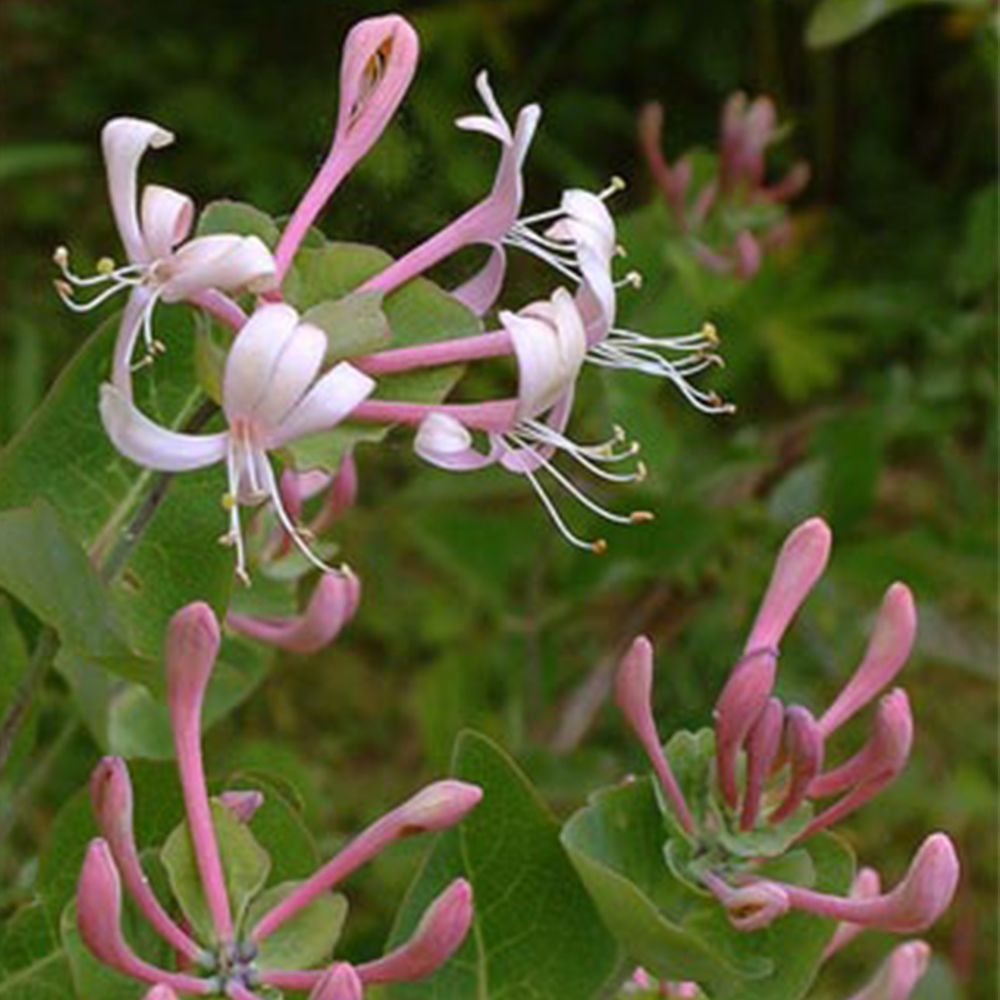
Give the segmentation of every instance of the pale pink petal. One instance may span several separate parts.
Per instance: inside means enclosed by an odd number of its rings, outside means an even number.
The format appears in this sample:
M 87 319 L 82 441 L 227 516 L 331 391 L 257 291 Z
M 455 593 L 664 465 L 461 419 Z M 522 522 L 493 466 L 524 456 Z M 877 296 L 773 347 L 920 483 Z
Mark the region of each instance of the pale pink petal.
M 502 245 L 496 245 L 491 248 L 487 262 L 476 274 L 452 291 L 452 296 L 477 315 L 482 315 L 490 309 L 500 294 L 506 271 L 506 251 Z
M 924 941 L 911 941 L 896 947 L 871 982 L 853 996 L 850 1000 L 907 1000 L 927 970 L 931 953 L 930 947 Z
M 257 236 L 209 235 L 194 239 L 183 245 L 160 267 L 163 299 L 168 302 L 182 301 L 212 288 L 230 291 L 245 289 L 256 292 L 271 290 L 276 286 L 276 267 L 273 256 L 265 244 Z
M 319 327 L 306 323 L 298 323 L 276 360 L 264 391 L 253 410 L 252 418 L 261 428 L 272 429 L 277 428 L 289 413 L 301 400 L 319 372 L 327 350 L 327 336 Z
M 172 189 L 150 183 L 144 188 L 141 201 L 141 227 L 146 247 L 152 259 L 165 258 L 188 234 L 194 221 L 194 205 L 192 199 Z
M 292 408 L 273 432 L 271 446 L 277 446 L 291 440 L 333 428 L 350 415 L 353 410 L 375 390 L 375 381 L 347 362 L 340 362 L 313 385 L 296 406 Z
M 420 423 L 414 442 L 414 450 L 423 459 L 433 465 L 452 471 L 470 471 L 484 468 L 497 460 L 502 449 L 492 438 L 488 453 L 482 453 L 475 449 L 471 432 L 459 421 L 445 413 L 432 413 Z
M 229 439 L 228 433 L 193 435 L 176 432 L 155 423 L 139 411 L 114 385 L 106 384 L 101 387 L 100 413 L 106 432 L 117 450 L 128 459 L 142 466 L 160 471 L 173 472 L 187 471 L 208 466 L 220 461 L 226 456 Z
M 250 416 L 268 388 L 276 363 L 299 322 L 298 313 L 290 306 L 281 304 L 263 306 L 255 311 L 236 338 L 227 359 L 223 379 L 223 398 L 226 414 L 230 423 Z

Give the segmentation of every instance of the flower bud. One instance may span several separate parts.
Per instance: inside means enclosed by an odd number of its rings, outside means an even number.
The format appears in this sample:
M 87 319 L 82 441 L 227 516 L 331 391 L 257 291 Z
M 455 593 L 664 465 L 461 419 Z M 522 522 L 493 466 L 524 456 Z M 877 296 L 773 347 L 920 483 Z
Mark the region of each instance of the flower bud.
M 779 699 L 771 698 L 760 714 L 749 735 L 747 742 L 747 765 L 743 805 L 740 821 L 740 828 L 745 831 L 752 830 L 755 826 L 765 782 L 779 751 L 784 719 L 784 707 Z
M 250 822 L 257 811 L 264 804 L 264 794 L 258 790 L 229 790 L 221 793 L 219 799 L 225 807 L 229 809 L 239 822 L 246 824 Z
M 850 894 L 851 899 L 860 900 L 873 898 L 879 895 L 881 891 L 881 880 L 878 872 L 874 868 L 864 867 L 858 871 L 851 885 Z M 865 929 L 859 925 L 846 922 L 839 924 L 832 938 L 824 951 L 824 959 L 828 959 L 856 938 Z
M 309 996 L 309 1000 L 363 1000 L 363 987 L 362 982 L 355 970 L 348 963 L 338 963 L 331 966 L 319 981 Z
M 445 963 L 460 947 L 470 927 L 473 918 L 472 887 L 465 879 L 457 879 L 433 902 L 423 916 L 415 932 L 407 942 L 384 957 L 359 967 L 359 974 L 365 983 L 411 982 L 427 977 Z
M 850 1000 L 907 1000 L 927 969 L 932 951 L 924 941 L 911 941 L 896 947 L 872 981 L 859 992 L 854 995 Z
M 788 895 L 779 883 L 763 880 L 739 887 L 731 887 L 721 877 L 708 872 L 703 878 L 707 886 L 723 905 L 730 921 L 736 929 L 743 931 L 754 931 L 768 926 L 788 911 L 790 905 Z
M 168 699 L 173 724 L 186 730 L 199 728 L 203 699 L 214 665 L 220 642 L 218 623 L 211 608 L 203 602 L 195 602 L 180 609 L 172 618 L 168 627 L 165 650 Z
M 917 618 L 912 592 L 903 583 L 895 583 L 886 592 L 867 648 L 861 663 L 849 681 L 820 720 L 820 727 L 824 736 L 828 736 L 851 717 L 894 679 L 909 657 L 916 634 Z
M 792 705 L 785 712 L 785 747 L 788 766 L 791 773 L 785 798 L 769 818 L 770 823 L 779 823 L 796 810 L 805 798 L 812 782 L 822 768 L 824 756 L 824 741 L 816 720 L 807 708 Z
M 438 831 L 449 828 L 459 822 L 482 799 L 482 791 L 478 786 L 456 780 L 448 779 L 433 783 L 415 794 L 412 798 L 385 817 L 397 829 L 400 836 Z

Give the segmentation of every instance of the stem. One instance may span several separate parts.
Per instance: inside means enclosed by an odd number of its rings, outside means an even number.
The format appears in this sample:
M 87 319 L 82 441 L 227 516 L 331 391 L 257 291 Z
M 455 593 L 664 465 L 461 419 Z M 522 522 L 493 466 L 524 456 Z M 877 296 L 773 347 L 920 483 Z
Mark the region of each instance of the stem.
M 58 647 L 58 639 L 53 628 L 46 626 L 40 633 L 27 670 L 16 690 L 0 722 L 0 775 L 9 757 L 18 734 L 26 718 L 33 701 L 44 680 Z
M 391 349 L 351 359 L 351 364 L 372 376 L 391 374 L 421 368 L 459 363 L 511 354 L 513 347 L 508 331 L 499 331 L 418 346 Z

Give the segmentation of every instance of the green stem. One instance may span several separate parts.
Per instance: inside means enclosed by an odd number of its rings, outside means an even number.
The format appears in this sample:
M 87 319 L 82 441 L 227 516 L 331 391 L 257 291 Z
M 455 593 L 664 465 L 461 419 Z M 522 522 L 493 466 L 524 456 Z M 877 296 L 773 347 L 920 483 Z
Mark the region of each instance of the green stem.
M 46 676 L 58 646 L 58 641 L 55 631 L 49 627 L 45 627 L 40 633 L 27 670 L 0 721 L 0 776 L 12 750 L 17 736 L 27 716 L 32 703 Z

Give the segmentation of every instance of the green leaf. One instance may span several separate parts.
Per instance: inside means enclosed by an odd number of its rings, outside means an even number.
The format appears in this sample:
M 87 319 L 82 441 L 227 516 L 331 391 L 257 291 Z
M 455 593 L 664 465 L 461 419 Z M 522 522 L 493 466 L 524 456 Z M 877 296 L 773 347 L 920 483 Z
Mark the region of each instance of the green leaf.
M 332 243 L 321 249 L 302 249 L 297 255 L 288 296 L 302 312 L 324 314 L 349 309 L 341 303 L 364 281 L 385 268 L 393 259 L 381 250 L 360 244 Z M 393 348 L 476 335 L 482 332 L 481 322 L 472 312 L 428 279 L 418 277 L 386 297 L 381 305 L 391 331 L 391 341 L 386 345 Z M 388 427 L 347 423 L 337 429 L 297 441 L 289 447 L 300 468 L 320 468 L 335 472 L 343 455 L 360 442 L 379 442 L 388 432 Z M 446 397 L 461 374 L 461 366 L 449 366 L 380 377 L 377 398 L 419 403 L 438 403 Z M 330 339 L 329 352 L 332 357 L 348 357 L 371 350 L 366 340 L 338 323 Z M 371 314 L 366 321 L 370 337 L 378 319 Z M 361 309 L 356 303 L 350 309 Z
M 392 338 L 387 319 L 382 309 L 383 297 L 381 293 L 348 294 L 341 299 L 324 301 L 306 311 L 302 319 L 318 326 L 326 333 L 329 345 L 326 361 L 331 362 L 361 354 L 373 353 L 388 346 Z
M 118 319 L 109 320 L 91 337 L 64 370 L 44 402 L 0 457 L 0 509 L 27 506 L 43 498 L 56 509 L 62 521 L 104 576 L 110 578 L 110 598 L 129 648 L 140 658 L 159 661 L 166 622 L 176 609 L 196 599 L 206 600 L 222 616 L 231 586 L 232 554 L 216 543 L 227 522 L 218 500 L 226 488 L 221 467 L 170 477 L 140 468 L 120 457 L 105 435 L 96 409 L 100 385 L 107 379 Z M 136 376 L 136 402 L 152 419 L 172 429 L 183 429 L 205 402 L 194 376 L 192 310 L 164 307 L 157 310 L 157 332 L 169 347 L 166 354 Z M 80 617 L 89 617 L 100 592 L 78 589 L 74 583 L 72 595 L 81 608 Z M 161 685 L 159 662 L 123 673 L 141 679 L 155 689 Z M 95 615 L 92 628 L 98 628 L 102 619 Z
M 227 234 L 247 236 L 258 236 L 269 248 L 274 249 L 280 237 L 279 227 L 273 219 L 261 210 L 249 204 L 230 200 L 223 199 L 212 202 L 205 207 L 200 216 L 196 228 L 196 236 Z
M 230 810 L 215 799 L 210 804 L 213 822 L 221 856 L 223 871 L 234 922 L 238 926 L 250 902 L 265 884 L 271 867 L 270 857 L 245 824 L 241 823 Z M 174 896 L 199 939 L 205 942 L 215 939 L 211 917 L 206 904 L 187 822 L 178 826 L 168 838 L 161 851 L 161 859 L 167 871 Z
M 0 1000 L 63 1000 L 72 995 L 72 983 L 68 961 L 43 907 L 39 904 L 33 904 L 22 908 L 5 924 L 0 942 Z
M 806 29 L 806 42 L 812 48 L 822 48 L 837 45 L 867 30 L 888 16 L 906 8 L 937 3 L 952 7 L 986 7 L 986 0 L 822 0 L 813 11 Z
M 29 660 L 28 650 L 9 602 L 0 594 L 0 674 L 0 717 L 3 717 L 16 694 L 27 671 Z M 15 779 L 21 764 L 30 751 L 34 740 L 37 711 L 35 706 L 29 706 L 6 763 L 7 773 Z
M 119 629 L 103 586 L 89 561 L 59 515 L 45 502 L 37 502 L 28 508 L 0 511 L 0 586 L 20 601 L 38 618 L 55 629 L 62 643 L 81 655 L 139 676 L 129 668 L 130 658 L 127 648 L 119 637 Z
M 594 794 L 588 805 L 573 816 L 563 831 L 563 842 L 607 924 L 631 958 L 662 978 L 698 981 L 715 1000 L 752 996 L 757 1000 L 796 1000 L 804 995 L 815 976 L 834 924 L 799 912 L 787 915 L 765 930 L 747 934 L 734 930 L 714 897 L 676 879 L 663 857 L 664 825 L 650 780 L 644 779 Z M 853 874 L 853 860 L 848 850 L 832 835 L 822 834 L 809 840 L 806 848 L 818 891 L 846 894 Z
M 590 1000 L 615 977 L 618 954 L 559 844 L 558 826 L 522 772 L 502 750 L 482 735 L 466 732 L 457 741 L 453 769 L 456 777 L 479 785 L 485 793 L 481 804 L 455 829 L 440 836 L 410 890 L 397 919 L 390 944 L 398 944 L 412 933 L 428 904 L 456 877 L 465 876 L 473 886 L 475 901 L 474 926 L 454 959 L 428 982 L 391 986 L 389 998 L 433 998 L 437 1000 L 525 1000 Z
M 262 969 L 309 969 L 329 962 L 347 916 L 348 906 L 346 898 L 340 894 L 324 893 L 304 907 L 266 939 L 260 948 L 257 963 Z M 254 900 L 247 913 L 247 926 L 253 927 L 258 919 L 289 895 L 301 882 L 286 882 L 269 888 Z

